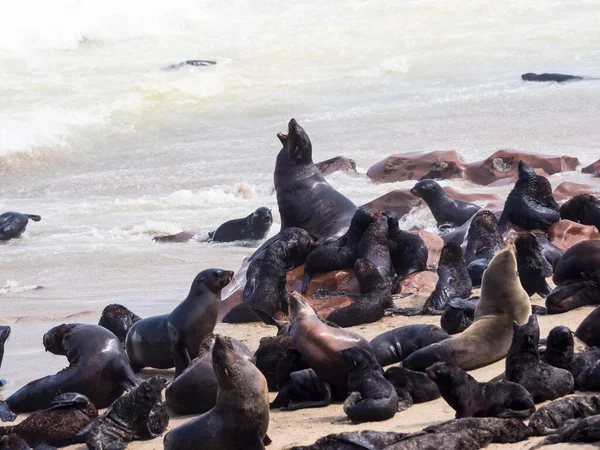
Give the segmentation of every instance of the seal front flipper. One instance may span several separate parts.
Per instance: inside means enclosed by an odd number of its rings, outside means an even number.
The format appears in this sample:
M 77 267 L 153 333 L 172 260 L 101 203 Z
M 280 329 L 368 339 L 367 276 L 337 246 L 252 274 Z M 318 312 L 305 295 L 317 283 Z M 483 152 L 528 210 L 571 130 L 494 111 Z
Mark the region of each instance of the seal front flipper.
M 0 419 L 4 422 L 13 422 L 16 418 L 16 414 L 13 412 L 5 401 L 1 401 L 3 402 L 0 402 Z
M 34 220 L 32 221 L 39 222 L 41 220 L 41 216 L 37 215 L 28 214 L 24 214 L 28 217 L 29 220 Z

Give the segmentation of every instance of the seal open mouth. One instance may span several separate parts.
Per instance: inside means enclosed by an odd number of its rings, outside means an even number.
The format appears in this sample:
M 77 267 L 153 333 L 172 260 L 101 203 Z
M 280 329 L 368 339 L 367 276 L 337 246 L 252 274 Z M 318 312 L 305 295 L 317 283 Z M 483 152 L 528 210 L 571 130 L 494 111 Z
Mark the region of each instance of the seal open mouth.
M 287 142 L 288 136 L 288 134 L 281 133 L 277 133 L 277 136 L 283 145 Z

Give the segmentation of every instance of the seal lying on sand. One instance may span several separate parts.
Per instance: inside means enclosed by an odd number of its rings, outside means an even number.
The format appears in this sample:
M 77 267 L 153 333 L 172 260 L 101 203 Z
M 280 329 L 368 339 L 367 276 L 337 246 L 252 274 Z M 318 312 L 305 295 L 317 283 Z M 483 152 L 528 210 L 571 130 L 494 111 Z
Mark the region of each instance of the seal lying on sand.
M 544 446 L 558 443 L 569 442 L 577 443 L 581 442 L 594 443 L 600 441 L 600 413 L 574 422 L 567 422 L 564 426 L 559 428 L 556 433 L 549 436 L 537 444 L 530 448 L 530 450 L 534 450 Z
M 135 376 L 123 351 L 121 344 L 114 334 L 102 327 L 96 325 L 76 324 L 64 324 L 53 328 L 44 335 L 43 342 L 45 349 L 53 354 L 66 356 L 70 363 L 69 367 L 55 374 L 30 382 L 13 394 L 0 404 L 0 420 L 5 421 L 12 421 L 15 417 L 14 413 L 30 412 L 51 407 L 56 396 L 63 392 L 77 392 L 88 397 L 97 408 L 104 408 L 108 406 L 126 390 L 130 390 L 139 384 L 140 380 Z
M 595 346 L 600 347 L 600 306 L 591 312 L 580 324 L 576 330 L 575 335 L 588 346 Z
M 52 406 L 48 409 L 34 412 L 16 426 L 0 427 L 0 435 L 8 435 L 14 432 L 23 438 L 33 447 L 43 443 L 58 447 L 68 446 L 76 443 L 75 434 L 89 424 L 98 414 L 96 407 L 83 395 L 75 393 L 68 393 L 57 396 L 52 402 Z
M 237 450 L 242 448 L 250 450 L 263 450 L 270 441 L 267 435 L 269 420 L 269 399 L 266 379 L 253 364 L 236 353 L 231 344 L 224 338 L 217 335 L 213 349 L 213 365 L 219 385 L 216 404 L 211 410 L 167 433 L 164 439 L 164 450 L 195 450 L 201 442 L 202 450 Z
M 471 375 L 450 363 L 438 362 L 428 368 L 426 372 L 430 379 L 436 383 L 444 400 L 456 411 L 456 418 L 471 417 L 485 417 L 516 418 L 525 419 L 531 415 L 535 410 L 534 400 L 524 387 L 516 383 L 503 381 L 483 383 L 477 382 Z
M 36 222 L 41 220 L 40 215 L 24 214 L 17 212 L 6 212 L 0 215 L 0 241 L 7 241 L 11 239 L 19 237 L 25 230 L 30 219 Z
M 512 341 L 512 323 L 525 324 L 531 313 L 531 305 L 529 297 L 522 287 L 518 277 L 514 244 L 508 244 L 492 260 L 484 273 L 480 299 L 477 305 L 473 324 L 463 332 L 451 338 L 431 345 L 415 352 L 403 361 L 403 366 L 409 369 L 422 371 L 438 361 L 450 362 L 465 370 L 469 370 L 485 366 L 505 357 Z
M 431 401 L 440 397 L 440 393 L 437 386 L 425 373 L 413 371 L 407 369 L 400 366 L 398 367 L 392 367 L 386 370 L 384 376 L 392 385 L 396 391 L 398 398 L 398 411 L 403 411 L 416 404 Z
M 240 240 L 260 240 L 265 238 L 271 227 L 273 220 L 271 210 L 266 207 L 260 207 L 247 217 L 240 219 L 229 220 L 218 227 L 216 231 L 209 233 L 209 237 L 215 242 L 228 242 Z
M 600 395 L 578 395 L 556 400 L 541 407 L 531 416 L 528 426 L 533 430 L 536 435 L 546 435 L 555 432 L 569 420 L 576 419 L 580 419 L 600 414 Z
M 120 341 L 124 344 L 127 333 L 133 324 L 141 319 L 141 318 L 122 305 L 118 304 L 112 304 L 105 307 L 99 320 L 98 325 L 107 329 L 114 333 Z
M 154 316 L 137 321 L 131 328 L 126 338 L 126 349 L 133 369 L 137 371 L 146 366 L 163 369 L 175 366 L 177 378 L 194 358 L 198 356 L 200 344 L 205 335 L 213 331 L 216 323 L 221 300 L 221 289 L 230 282 L 233 276 L 233 272 L 220 269 L 206 269 L 198 274 L 195 278 L 186 299 L 181 303 L 169 314 Z

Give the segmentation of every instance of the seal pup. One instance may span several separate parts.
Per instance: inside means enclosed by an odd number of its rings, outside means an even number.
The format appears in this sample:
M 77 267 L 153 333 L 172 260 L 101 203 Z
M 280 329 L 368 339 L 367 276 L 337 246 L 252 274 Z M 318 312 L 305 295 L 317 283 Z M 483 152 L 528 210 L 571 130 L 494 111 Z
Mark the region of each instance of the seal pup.
M 600 306 L 591 312 L 579 325 L 575 332 L 575 336 L 589 346 L 595 346 L 600 347 Z
M 560 220 L 559 208 L 553 196 L 551 185 L 545 177 L 537 175 L 532 167 L 523 161 L 519 161 L 518 179 L 514 187 L 508 196 L 498 225 L 500 232 L 506 231 L 511 224 L 530 230 L 548 230 L 552 224 Z
M 437 222 L 438 228 L 443 226 L 449 224 L 453 227 L 460 227 L 479 211 L 481 207 L 475 204 L 453 199 L 449 197 L 438 183 L 430 179 L 417 182 L 410 192 L 414 195 L 424 200 L 428 206 Z
M 411 233 L 400 229 L 398 215 L 392 211 L 384 211 L 383 213 L 388 219 L 388 245 L 393 268 L 396 275 L 396 281 L 400 281 L 412 273 L 425 270 L 427 268 L 428 250 L 423 240 L 420 236 Z
M 441 432 L 452 433 L 459 433 L 465 430 L 477 429 L 489 432 L 492 436 L 492 442 L 497 443 L 515 443 L 523 441 L 527 439 L 533 435 L 532 430 L 520 420 L 512 418 L 480 417 L 466 417 L 428 426 L 422 430 L 428 433 L 437 433 Z
M 563 204 L 560 209 L 560 214 L 561 218 L 586 225 L 590 225 L 594 226 L 598 229 L 600 229 L 600 199 L 591 194 L 584 193 L 575 196 Z
M 530 448 L 530 450 L 534 450 L 544 446 L 558 443 L 571 442 L 584 442 L 595 443 L 600 441 L 600 414 L 598 414 L 573 422 L 575 423 L 567 422 L 564 426 L 559 428 L 556 433 L 549 436 Z
M 547 344 L 546 349 L 541 358 L 543 362 L 561 369 L 570 370 L 574 354 L 574 344 L 573 333 L 567 326 L 557 326 L 551 330 L 547 338 Z
M 465 298 L 470 296 L 472 291 L 472 283 L 463 258 L 463 252 L 459 245 L 451 242 L 445 244 L 442 250 L 437 271 L 439 277 L 434 291 L 425 302 L 423 308 L 398 308 L 393 311 L 394 314 L 408 315 L 408 316 L 425 314 L 430 315 L 441 315 L 450 300 L 454 298 Z
M 570 81 L 579 81 L 584 79 L 584 77 L 565 74 L 553 73 L 544 73 L 540 74 L 532 73 L 526 73 L 521 75 L 521 79 L 524 81 L 537 82 L 556 82 L 560 83 Z
M 46 350 L 56 355 L 65 355 L 69 362 L 69 367 L 49 376 L 32 381 L 8 397 L 5 401 L 0 403 L 0 420 L 5 421 L 14 421 L 16 414 L 50 408 L 56 396 L 63 392 L 77 392 L 87 397 L 98 408 L 104 408 L 108 406 L 125 391 L 129 391 L 139 384 L 140 380 L 135 376 L 119 341 L 113 333 L 100 326 L 83 324 L 63 324 L 49 330 L 43 337 L 43 344 Z
M 215 406 L 209 411 L 167 433 L 164 438 L 164 450 L 195 450 L 201 441 L 203 450 L 235 450 L 243 448 L 250 450 L 263 450 L 270 441 L 267 435 L 269 420 L 269 400 L 267 384 L 265 378 L 251 362 L 237 354 L 230 341 L 223 337 L 217 336 L 212 350 L 213 364 L 219 387 Z
M 414 324 L 400 327 L 383 333 L 371 340 L 370 344 L 379 363 L 383 367 L 402 361 L 411 354 L 420 349 L 450 337 L 448 333 L 436 325 L 424 324 Z
M 205 335 L 213 331 L 216 324 L 221 298 L 221 289 L 230 282 L 233 276 L 233 272 L 220 269 L 207 269 L 200 272 L 195 278 L 186 299 L 181 303 L 169 314 L 165 314 L 142 319 L 133 324 L 126 338 L 126 348 L 133 370 L 138 371 L 147 366 L 162 369 L 176 367 L 175 377 L 179 376 L 198 354 L 200 344 Z
M 270 408 L 279 408 L 286 411 L 292 411 L 301 409 L 323 407 L 327 406 L 332 403 L 333 395 L 331 385 L 328 383 L 319 379 L 313 369 L 308 368 L 290 373 L 287 380 L 283 381 L 276 397 L 270 405 Z
M 5 344 L 9 337 L 11 332 L 11 327 L 9 326 L 0 326 L 0 367 L 1 365 L 3 360 Z M 4 379 L 0 379 L 0 386 L 6 385 L 6 381 Z
M 41 220 L 40 215 L 24 214 L 17 212 L 6 212 L 0 215 L 0 241 L 7 241 L 14 238 L 18 238 L 25 230 L 30 219 L 36 222 Z
M 597 305 L 600 301 L 600 289 L 597 285 L 600 281 L 600 239 L 594 239 L 580 242 L 567 250 L 557 265 L 553 275 L 553 281 L 557 286 L 546 299 L 546 306 L 550 314 L 562 313 L 586 305 Z
M 216 231 L 209 232 L 209 237 L 214 242 L 229 242 L 241 240 L 261 240 L 266 237 L 271 227 L 273 220 L 271 210 L 266 207 L 259 207 L 252 213 L 245 218 L 229 220 L 218 227 Z
M 524 387 L 517 383 L 503 381 L 483 383 L 478 382 L 470 375 L 453 364 L 445 362 L 438 362 L 427 368 L 426 372 L 430 379 L 436 383 L 444 400 L 456 411 L 456 418 L 471 417 L 493 417 L 527 419 L 535 410 L 534 400 Z
M 331 384 L 334 389 L 334 397 L 343 399 L 347 396 L 347 380 L 349 371 L 339 355 L 339 351 L 349 348 L 356 347 L 372 350 L 371 345 L 360 335 L 344 329 L 331 327 L 320 320 L 314 311 L 299 292 L 293 291 L 290 295 L 290 304 L 289 308 L 291 320 L 290 336 L 294 346 L 303 357 L 319 378 Z
M 529 297 L 522 287 L 518 278 L 515 245 L 508 243 L 505 248 L 496 254 L 485 271 L 482 282 L 481 295 L 475 311 L 475 322 L 463 332 L 451 338 L 431 345 L 415 352 L 403 361 L 403 366 L 412 370 L 423 370 L 440 360 L 450 362 L 465 370 L 470 370 L 490 364 L 505 357 L 511 345 L 513 332 L 512 325 L 513 321 L 522 324 L 526 323 L 531 313 L 531 305 Z
M 161 395 L 167 380 L 161 376 L 154 376 L 143 382 L 137 387 L 116 400 L 104 413 L 97 417 L 87 426 L 76 434 L 77 442 L 86 443 L 89 449 L 98 450 L 117 448 L 125 448 L 125 443 L 135 440 L 142 440 L 156 438 L 168 427 L 169 418 L 164 407 L 158 404 L 161 402 Z
M 493 257 L 503 246 L 503 239 L 498 229 L 498 222 L 496 216 L 491 212 L 487 210 L 479 210 L 472 219 L 465 238 L 466 244 L 464 258 L 473 286 L 480 286 L 483 272 Z
M 388 217 L 379 214 L 374 221 L 368 226 L 362 237 L 357 249 L 357 255 L 359 259 L 365 259 L 371 261 L 377 268 L 383 278 L 390 280 L 394 275 L 392 262 L 388 244 Z
M 204 337 L 200 347 L 198 357 L 185 369 L 183 373 L 169 384 L 165 392 L 166 403 L 175 413 L 181 415 L 198 414 L 203 413 L 213 408 L 216 402 L 218 386 L 217 380 L 212 363 L 212 351 L 216 337 L 212 332 Z M 238 355 L 254 363 L 254 356 L 247 347 L 236 339 L 229 338 L 233 347 Z
M 375 217 L 374 213 L 368 209 L 364 208 L 359 208 L 355 213 L 350 224 L 348 231 L 337 240 L 325 243 L 319 246 L 307 256 L 304 271 L 301 294 L 305 295 L 311 277 L 318 273 L 329 272 L 335 270 L 352 268 L 358 257 L 358 247 L 364 233 L 373 221 Z
M 425 373 L 412 371 L 399 366 L 387 369 L 384 374 L 385 378 L 390 382 L 396 391 L 398 398 L 398 412 L 405 410 L 414 404 L 423 403 L 437 399 L 441 395 L 437 386 Z
M 576 419 L 580 419 L 600 414 L 600 396 L 596 395 L 578 395 L 556 400 L 541 407 L 531 416 L 528 425 L 536 435 L 547 435 L 555 432 L 569 420 Z
M 120 341 L 120 342 L 124 344 L 127 333 L 133 324 L 141 319 L 141 318 L 124 306 L 119 304 L 110 304 L 103 309 L 98 325 L 107 329 L 114 333 Z
M 541 247 L 537 238 L 533 233 L 523 233 L 516 239 L 515 244 L 517 251 L 517 266 L 521 283 L 526 292 L 531 296 L 536 293 L 545 299 L 552 291 L 545 278 L 552 276 L 553 269 L 547 259 L 543 256 Z
M 58 396 L 53 400 L 51 408 L 34 412 L 17 425 L 0 427 L 0 435 L 17 434 L 27 441 L 27 443 L 33 447 L 43 443 L 57 447 L 63 447 L 76 443 L 75 434 L 89 424 L 98 414 L 96 407 L 83 395 L 75 393 L 66 393 Z
M 370 350 L 358 348 L 349 348 L 339 352 L 341 358 L 349 369 L 348 380 L 348 387 L 349 395 L 343 404 L 344 411 L 350 420 L 354 423 L 388 420 L 394 416 L 398 409 L 398 398 L 395 388 L 383 375 L 383 371 Z
M 388 309 L 395 310 L 395 306 L 392 299 L 392 286 L 389 277 L 383 276 L 377 266 L 369 260 L 360 258 L 354 265 L 354 272 L 358 280 L 360 289 L 360 298 L 352 304 L 346 307 L 334 310 L 328 315 L 327 320 L 336 324 L 342 327 L 348 327 L 368 323 L 372 323 L 380 320 Z
M 440 325 L 448 334 L 453 335 L 460 333 L 468 328 L 474 320 L 475 313 L 477 302 L 466 299 L 454 298 L 449 301 L 440 318 Z

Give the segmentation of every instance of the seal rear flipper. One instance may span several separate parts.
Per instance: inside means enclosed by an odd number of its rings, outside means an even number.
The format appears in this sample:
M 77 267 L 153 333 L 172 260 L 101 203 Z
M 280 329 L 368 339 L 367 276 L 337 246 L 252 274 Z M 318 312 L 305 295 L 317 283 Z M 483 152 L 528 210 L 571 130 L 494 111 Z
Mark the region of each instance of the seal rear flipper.
M 393 314 L 408 316 L 424 315 L 428 313 L 424 312 L 423 308 L 397 308 L 393 309 L 389 308 L 390 312 Z
M 41 220 L 41 216 L 37 215 L 28 214 L 24 214 L 28 217 L 29 220 L 34 220 L 32 221 L 39 222 Z
M 16 418 L 16 414 L 11 410 L 9 406 L 5 401 L 1 401 L 0 404 L 0 419 L 4 422 L 11 422 L 15 420 Z
M 265 435 L 265 437 L 263 439 L 263 444 L 266 446 L 270 445 L 272 442 L 271 438 L 267 435 Z

